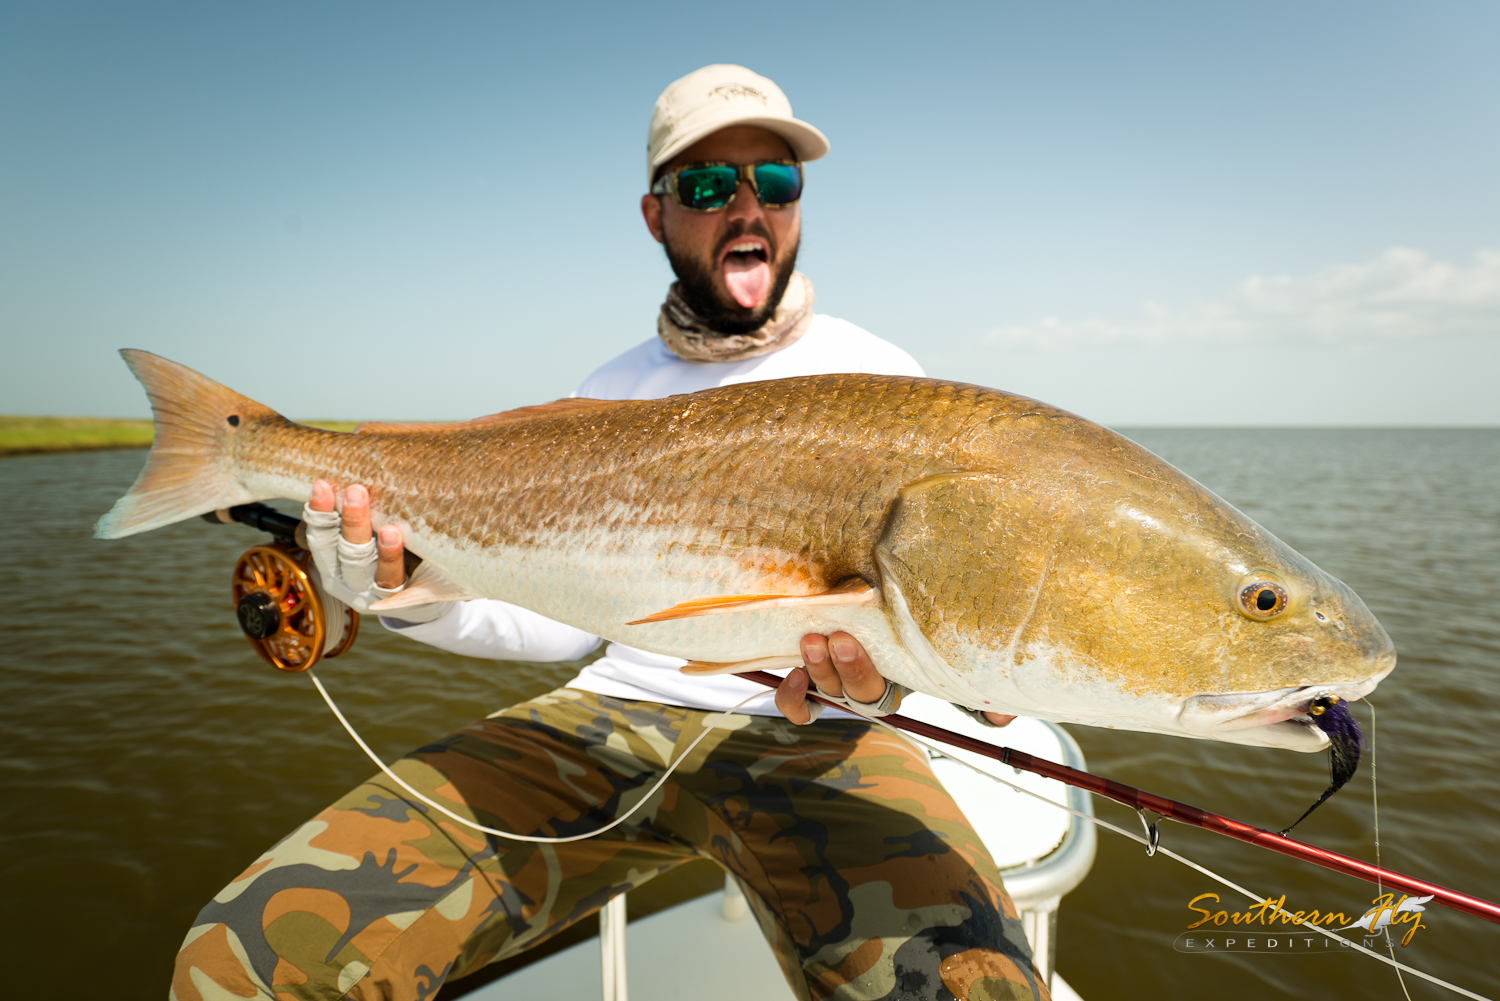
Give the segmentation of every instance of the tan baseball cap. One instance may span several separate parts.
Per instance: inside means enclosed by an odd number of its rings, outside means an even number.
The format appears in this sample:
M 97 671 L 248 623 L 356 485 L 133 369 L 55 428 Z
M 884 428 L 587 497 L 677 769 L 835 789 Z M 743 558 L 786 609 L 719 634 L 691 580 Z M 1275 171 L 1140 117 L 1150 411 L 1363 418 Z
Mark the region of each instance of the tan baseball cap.
M 716 64 L 701 68 L 671 83 L 656 100 L 648 135 L 648 189 L 655 179 L 657 169 L 699 139 L 731 125 L 750 125 L 762 127 L 783 137 L 801 161 L 821 159 L 829 150 L 828 140 L 818 129 L 793 117 L 790 101 L 774 82 L 740 65 Z

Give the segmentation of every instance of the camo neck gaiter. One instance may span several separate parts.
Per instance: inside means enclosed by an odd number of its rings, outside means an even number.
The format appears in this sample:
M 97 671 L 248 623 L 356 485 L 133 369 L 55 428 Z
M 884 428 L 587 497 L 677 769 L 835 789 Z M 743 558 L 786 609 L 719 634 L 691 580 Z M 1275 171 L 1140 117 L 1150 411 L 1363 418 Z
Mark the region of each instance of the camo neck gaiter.
M 745 360 L 774 352 L 795 343 L 806 332 L 812 321 L 815 296 L 811 282 L 800 272 L 793 272 L 783 297 L 769 320 L 758 329 L 745 334 L 726 334 L 710 329 L 681 297 L 678 284 L 674 282 L 658 317 L 658 334 L 670 351 L 683 360 L 695 362 L 727 362 Z

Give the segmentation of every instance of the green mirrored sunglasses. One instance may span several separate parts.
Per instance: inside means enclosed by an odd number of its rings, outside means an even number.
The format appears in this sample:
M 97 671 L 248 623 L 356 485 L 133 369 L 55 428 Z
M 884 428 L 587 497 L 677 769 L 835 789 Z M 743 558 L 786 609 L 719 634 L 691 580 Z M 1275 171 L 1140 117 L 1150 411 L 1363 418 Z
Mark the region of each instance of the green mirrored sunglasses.
M 652 186 L 651 194 L 671 194 L 680 206 L 694 211 L 711 212 L 723 209 L 733 201 L 741 178 L 749 183 L 762 205 L 768 208 L 780 208 L 794 203 L 801 198 L 803 182 L 802 166 L 799 162 L 775 160 L 742 165 L 714 162 L 691 164 L 663 174 Z

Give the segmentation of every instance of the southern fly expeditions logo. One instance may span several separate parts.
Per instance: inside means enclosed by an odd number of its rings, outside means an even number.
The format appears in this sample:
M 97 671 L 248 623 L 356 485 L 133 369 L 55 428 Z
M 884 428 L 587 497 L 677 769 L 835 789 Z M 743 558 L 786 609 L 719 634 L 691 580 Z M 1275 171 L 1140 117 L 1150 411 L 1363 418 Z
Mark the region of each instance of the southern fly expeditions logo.
M 1423 920 L 1424 906 L 1432 897 L 1412 897 L 1388 893 L 1375 897 L 1369 909 L 1355 920 L 1342 911 L 1286 910 L 1286 895 L 1266 899 L 1241 911 L 1221 908 L 1219 894 L 1210 892 L 1196 896 L 1186 905 L 1196 916 L 1174 942 L 1174 950 L 1185 953 L 1252 953 L 1280 955 L 1353 953 L 1347 945 L 1307 927 L 1301 922 L 1334 931 L 1362 930 L 1365 947 L 1398 942 L 1402 947 L 1409 946 L 1419 930 L 1429 927 Z

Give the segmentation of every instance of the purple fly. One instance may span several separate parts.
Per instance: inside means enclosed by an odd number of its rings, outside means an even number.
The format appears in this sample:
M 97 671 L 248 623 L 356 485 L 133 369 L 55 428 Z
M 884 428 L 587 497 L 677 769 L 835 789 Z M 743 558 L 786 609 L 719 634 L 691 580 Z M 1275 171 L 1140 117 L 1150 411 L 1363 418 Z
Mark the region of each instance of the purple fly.
M 1308 712 L 1314 724 L 1330 738 L 1330 784 L 1315 803 L 1311 806 L 1291 825 L 1279 832 L 1284 836 L 1345 785 L 1357 770 L 1362 748 L 1362 733 L 1357 722 L 1349 711 L 1347 702 L 1334 695 L 1327 695 L 1311 701 Z

